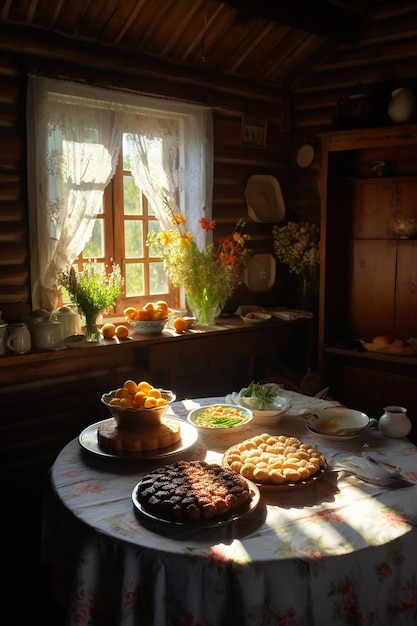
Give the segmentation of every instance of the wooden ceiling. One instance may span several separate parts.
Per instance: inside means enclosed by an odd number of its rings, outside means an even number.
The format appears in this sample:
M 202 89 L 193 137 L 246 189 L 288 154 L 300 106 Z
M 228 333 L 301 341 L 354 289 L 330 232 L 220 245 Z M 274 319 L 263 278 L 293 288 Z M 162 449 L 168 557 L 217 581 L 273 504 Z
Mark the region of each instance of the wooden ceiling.
M 179 66 L 186 66 L 204 72 L 214 72 L 277 87 L 293 89 L 302 79 L 337 52 L 355 48 L 368 36 L 383 36 L 387 38 L 394 36 L 389 31 L 389 25 L 401 21 L 404 32 L 417 28 L 417 9 L 415 1 L 390 0 L 226 0 L 222 2 L 218 0 L 0 0 L 0 36 L 13 33 L 38 39 L 47 51 L 49 42 L 63 41 L 65 45 L 74 40 L 85 46 L 99 47 L 131 53 L 132 64 L 140 64 L 145 56 Z M 410 11 L 414 17 L 410 23 Z

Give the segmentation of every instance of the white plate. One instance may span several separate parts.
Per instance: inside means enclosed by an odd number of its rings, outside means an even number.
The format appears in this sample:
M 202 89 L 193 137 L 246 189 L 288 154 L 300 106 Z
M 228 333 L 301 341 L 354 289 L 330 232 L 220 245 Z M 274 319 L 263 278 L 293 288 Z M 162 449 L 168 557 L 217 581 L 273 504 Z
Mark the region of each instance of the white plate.
M 358 437 L 364 432 L 362 431 L 358 434 L 357 434 L 349 436 L 344 436 L 327 434 L 315 431 L 311 429 L 308 423 L 306 425 L 307 430 L 313 435 L 315 435 L 324 439 L 325 439 L 333 441 L 347 441 Z
M 249 290 L 253 292 L 265 292 L 272 288 L 275 282 L 276 276 L 276 261 L 274 256 L 269 253 L 256 253 L 251 256 L 247 263 L 245 270 L 245 283 Z
M 222 526 L 238 520 L 255 510 L 259 503 L 260 499 L 260 492 L 257 486 L 249 480 L 245 479 L 250 489 L 251 495 L 251 499 L 240 507 L 223 516 L 220 516 L 214 519 L 190 521 L 192 520 L 177 521 L 158 516 L 148 511 L 138 498 L 137 493 L 140 482 L 134 487 L 132 494 L 132 500 L 135 507 L 142 515 L 155 522 L 177 526 L 186 526 L 191 528 L 195 527 L 200 528 L 208 528 Z
M 243 316 L 241 315 L 242 320 L 246 323 L 251 324 L 255 324 L 264 322 L 269 320 L 273 317 L 272 316 L 271 314 L 263 313 L 255 313 L 256 317 L 251 317 Z
M 181 437 L 180 441 L 167 448 L 146 452 L 136 452 L 114 451 L 100 446 L 98 440 L 98 425 L 114 421 L 113 418 L 108 419 L 97 422 L 89 426 L 82 431 L 79 436 L 79 442 L 82 448 L 91 453 L 97 456 L 114 459 L 131 460 L 149 460 L 165 458 L 185 451 L 189 449 L 194 445 L 198 438 L 198 433 L 195 427 L 188 423 L 173 416 L 168 415 L 169 420 L 175 420 L 179 422 L 181 426 Z

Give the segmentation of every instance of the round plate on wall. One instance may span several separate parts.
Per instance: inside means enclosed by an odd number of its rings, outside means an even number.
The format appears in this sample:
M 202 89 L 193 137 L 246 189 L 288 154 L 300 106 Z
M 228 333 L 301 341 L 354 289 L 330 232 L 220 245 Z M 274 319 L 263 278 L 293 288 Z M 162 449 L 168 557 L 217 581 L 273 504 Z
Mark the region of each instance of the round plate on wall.
M 297 154 L 296 159 L 298 166 L 302 168 L 306 168 L 310 166 L 314 159 L 314 147 L 310 144 L 305 144 L 299 148 Z

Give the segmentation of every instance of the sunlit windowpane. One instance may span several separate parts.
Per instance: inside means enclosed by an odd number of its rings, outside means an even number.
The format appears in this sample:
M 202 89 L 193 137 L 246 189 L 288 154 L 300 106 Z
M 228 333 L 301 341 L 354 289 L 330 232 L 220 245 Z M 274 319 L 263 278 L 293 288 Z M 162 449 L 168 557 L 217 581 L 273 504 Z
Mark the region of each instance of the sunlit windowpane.
M 143 225 L 142 221 L 128 221 L 126 220 L 124 224 L 125 244 L 125 252 L 126 258 L 143 258 L 144 249 L 143 246 Z
M 96 219 L 94 225 L 91 237 L 84 248 L 83 254 L 83 258 L 88 259 L 102 258 L 105 256 L 104 245 L 104 221 L 101 219 Z
M 144 265 L 141 263 L 130 263 L 125 265 L 126 277 L 125 287 L 126 289 L 126 297 L 143 296 L 144 294 Z
M 151 262 L 149 268 L 150 290 L 150 295 L 154 295 L 166 293 L 168 292 L 169 288 L 166 274 L 164 269 L 163 262 Z
M 141 194 L 139 190 L 134 182 L 134 179 L 130 176 L 123 176 L 124 194 L 124 209 L 125 215 L 142 215 L 143 213 L 142 209 Z
M 149 220 L 148 223 L 148 231 L 151 232 L 157 232 L 161 231 L 161 229 L 158 221 L 154 220 Z M 150 248 L 149 249 L 149 256 L 150 258 L 154 258 L 158 256 L 155 252 L 154 254 Z

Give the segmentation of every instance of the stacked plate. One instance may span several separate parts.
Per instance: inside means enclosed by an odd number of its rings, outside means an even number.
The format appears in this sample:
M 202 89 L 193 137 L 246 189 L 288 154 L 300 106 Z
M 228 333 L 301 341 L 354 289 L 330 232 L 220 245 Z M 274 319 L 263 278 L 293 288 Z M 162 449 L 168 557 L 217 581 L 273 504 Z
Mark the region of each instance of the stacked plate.
M 331 440 L 348 440 L 359 436 L 368 428 L 373 425 L 377 425 L 377 420 L 373 418 L 370 419 L 365 413 L 355 410 L 343 407 L 330 407 L 316 411 L 308 417 L 306 427 L 312 433 Z

